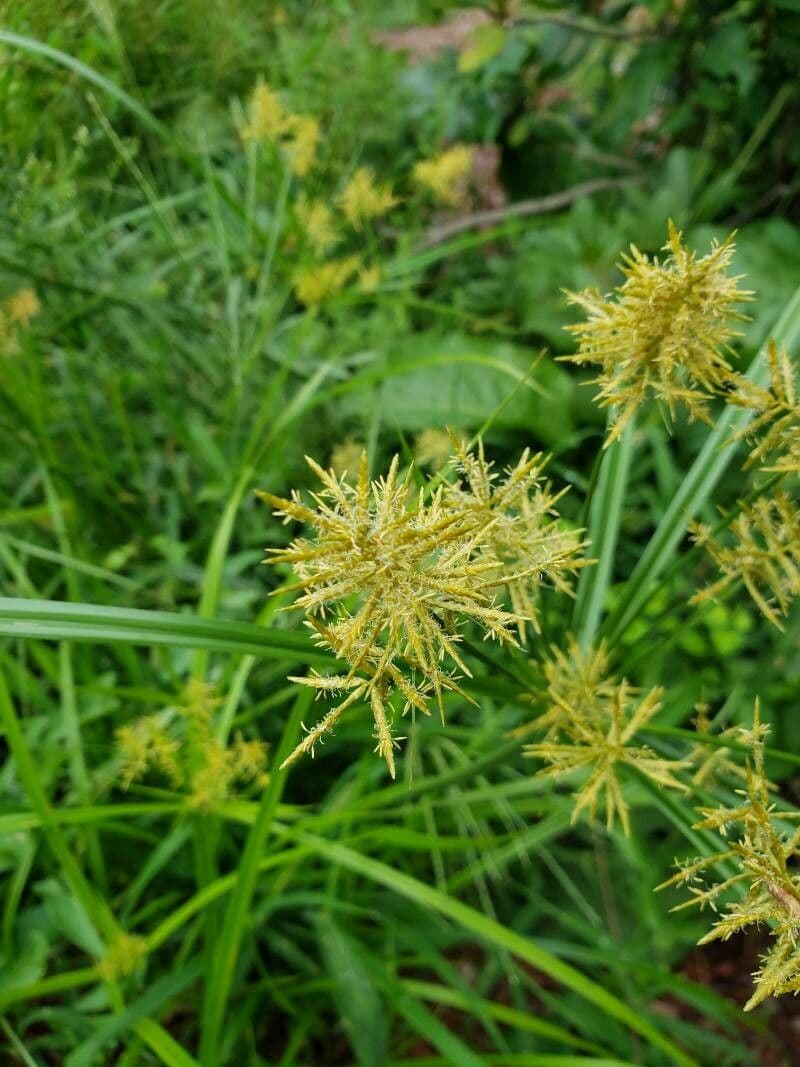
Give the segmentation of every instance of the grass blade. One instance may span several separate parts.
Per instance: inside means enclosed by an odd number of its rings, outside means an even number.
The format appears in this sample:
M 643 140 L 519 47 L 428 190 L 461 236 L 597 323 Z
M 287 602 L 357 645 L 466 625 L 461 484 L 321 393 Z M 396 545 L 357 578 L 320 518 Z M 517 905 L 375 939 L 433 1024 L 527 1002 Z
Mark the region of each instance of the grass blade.
M 21 598 L 0 598 L 0 636 L 98 643 L 120 643 L 198 648 L 225 653 L 251 654 L 259 657 L 330 666 L 334 662 L 330 655 L 316 649 L 305 635 L 243 623 L 211 619 L 175 613 Z
M 217 1054 L 224 1016 L 240 946 L 248 920 L 250 905 L 255 888 L 262 854 L 285 783 L 288 771 L 278 769 L 294 747 L 303 715 L 307 713 L 314 694 L 310 689 L 302 689 L 298 695 L 276 752 L 270 781 L 263 795 L 240 862 L 234 887 L 227 905 L 222 928 L 217 943 L 212 970 L 208 976 L 205 991 L 200 1058 L 205 1067 L 214 1067 L 221 1062 Z
M 414 878 L 342 845 L 299 832 L 298 836 L 331 861 L 396 892 L 424 908 L 435 911 L 482 939 L 518 957 L 551 977 L 623 1023 L 669 1055 L 673 1063 L 686 1067 L 699 1067 L 698 1063 L 662 1034 L 651 1022 L 601 986 L 528 939 L 465 904 Z
M 598 625 L 605 598 L 612 576 L 612 569 L 631 457 L 635 427 L 631 422 L 618 439 L 609 446 L 602 459 L 599 476 L 591 500 L 588 531 L 589 551 L 597 563 L 583 569 L 580 574 L 571 628 L 585 650 L 592 644 Z

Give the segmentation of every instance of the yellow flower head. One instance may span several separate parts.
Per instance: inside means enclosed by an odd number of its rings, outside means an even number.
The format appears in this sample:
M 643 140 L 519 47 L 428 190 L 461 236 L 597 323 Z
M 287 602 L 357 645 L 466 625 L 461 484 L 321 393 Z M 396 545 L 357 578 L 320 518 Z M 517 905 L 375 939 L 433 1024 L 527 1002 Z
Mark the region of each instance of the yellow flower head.
M 299 224 L 310 246 L 318 256 L 322 256 L 339 241 L 339 235 L 333 217 L 332 211 L 323 201 L 318 199 L 310 200 L 305 197 L 300 197 L 295 206 L 295 213 Z
M 309 751 L 331 730 L 346 709 L 360 699 L 371 704 L 378 749 L 394 776 L 391 694 L 398 692 L 406 710 L 413 708 L 427 714 L 429 697 L 435 696 L 440 708 L 443 691 L 461 692 L 453 671 L 470 674 L 458 651 L 461 623 L 471 619 L 487 636 L 513 643 L 514 615 L 496 608 L 492 598 L 494 560 L 482 557 L 485 518 L 451 502 L 442 485 L 427 502 L 416 490 L 410 474 L 399 478 L 399 458 L 395 457 L 386 476 L 370 483 L 366 457 L 362 456 L 355 485 L 307 460 L 323 486 L 313 497 L 315 507 L 304 506 L 297 495 L 288 500 L 261 493 L 284 520 L 303 522 L 313 534 L 296 540 L 286 549 L 271 550 L 272 562 L 290 564 L 297 574 L 298 606 L 303 607 L 319 640 L 348 665 L 348 673 L 331 677 L 311 676 L 297 681 L 344 699 L 312 729 L 287 762 Z
M 614 425 L 606 443 L 616 439 L 635 412 L 651 395 L 665 404 L 671 417 L 678 403 L 683 404 L 692 418 L 709 419 L 707 408 L 710 397 L 725 390 L 735 377 L 726 357 L 729 341 L 738 335 L 727 323 L 744 318 L 733 306 L 752 297 L 751 293 L 737 287 L 741 277 L 729 277 L 727 273 L 734 251 L 732 236 L 720 245 L 715 242 L 710 253 L 701 259 L 683 246 L 680 232 L 670 223 L 665 260 L 650 259 L 632 245 L 630 256 L 623 256 L 620 268 L 626 279 L 610 298 L 605 298 L 596 290 L 567 294 L 570 302 L 583 308 L 588 320 L 567 328 L 580 341 L 577 353 L 560 358 L 581 364 L 599 364 L 600 405 L 615 408 Z
M 525 641 L 528 621 L 538 630 L 536 604 L 541 585 L 549 583 L 563 592 L 571 591 L 570 577 L 586 564 L 579 558 L 585 545 L 581 530 L 567 528 L 559 519 L 556 504 L 567 490 L 555 492 L 543 476 L 546 460 L 541 454 L 531 456 L 526 448 L 515 467 L 507 469 L 502 479 L 485 458 L 482 441 L 475 452 L 467 451 L 457 439 L 453 438 L 457 468 L 463 476 L 462 482 L 450 490 L 451 498 L 481 518 L 486 527 L 484 556 L 494 560 L 497 586 L 503 590 L 518 621 L 519 638 Z
M 263 80 L 259 80 L 253 90 L 248 103 L 248 120 L 241 132 L 242 139 L 245 143 L 253 141 L 258 142 L 268 139 L 276 139 L 284 132 L 288 118 L 276 94 Z
M 135 780 L 142 778 L 150 770 L 155 770 L 166 776 L 174 788 L 186 786 L 188 807 L 207 812 L 231 795 L 235 784 L 255 783 L 260 786 L 266 783 L 266 746 L 259 740 L 244 740 L 239 734 L 227 745 L 218 737 L 214 727 L 213 712 L 220 702 L 212 685 L 194 678 L 187 683 L 180 704 L 160 714 L 143 717 L 117 731 L 118 746 L 122 760 L 121 777 L 126 788 Z M 170 714 L 174 719 L 168 726 L 164 720 Z
M 120 775 L 125 789 L 135 780 L 142 778 L 149 769 L 156 769 L 166 776 L 175 787 L 183 782 L 183 770 L 179 761 L 180 744 L 170 736 L 167 727 L 163 725 L 159 716 L 151 715 L 139 718 L 132 723 L 119 728 L 116 733 L 121 762 Z
M 105 982 L 113 982 L 133 974 L 146 955 L 148 950 L 147 941 L 142 937 L 120 930 L 108 946 L 104 955 L 97 965 L 97 970 Z
M 544 776 L 558 778 L 580 773 L 584 778 L 576 789 L 572 822 L 576 821 L 584 811 L 593 819 L 601 802 L 605 808 L 606 826 L 610 830 L 618 816 L 626 836 L 630 830 L 628 805 L 622 790 L 621 775 L 623 767 L 630 767 L 664 787 L 685 790 L 687 786 L 674 775 L 686 766 L 686 762 L 663 758 L 647 746 L 636 745 L 636 736 L 660 709 L 662 689 L 654 689 L 640 699 L 626 681 L 616 682 L 610 683 L 591 700 L 588 714 L 569 714 L 558 706 L 557 733 L 564 741 L 546 739 L 542 742 L 525 746 L 524 755 L 543 760 L 546 765 L 539 773 Z M 557 724 L 544 715 L 541 725 L 552 727 Z
M 415 439 L 413 451 L 416 462 L 421 466 L 428 466 L 434 471 L 438 471 L 447 464 L 452 454 L 452 436 L 446 431 L 435 428 L 426 428 L 419 433 Z M 456 438 L 460 444 L 465 446 L 467 442 L 465 438 Z
M 759 497 L 753 504 L 744 506 L 739 514 L 730 524 L 730 537 L 721 542 L 707 525 L 693 524 L 691 528 L 695 541 L 703 545 L 723 576 L 693 596 L 689 604 L 712 600 L 740 580 L 766 619 L 779 629 L 783 629 L 779 616 L 786 615 L 794 599 L 800 596 L 800 509 L 794 499 L 781 490 L 772 495 Z
M 375 292 L 381 280 L 381 267 L 377 263 L 359 270 L 358 279 L 359 288 L 362 292 L 367 294 Z
M 336 260 L 332 260 L 296 271 L 293 278 L 295 295 L 300 302 L 310 307 L 320 305 L 343 289 L 350 280 L 358 271 L 360 264 L 358 256 L 352 255 Z
M 800 474 L 800 399 L 798 393 L 796 367 L 785 349 L 779 349 L 774 340 L 769 340 L 767 354 L 770 382 L 769 386 L 762 386 L 745 378 L 740 379 L 738 390 L 730 396 L 730 402 L 751 410 L 754 416 L 744 428 L 732 440 L 746 439 L 754 444 L 745 467 L 759 466 L 766 471 Z
M 202 811 L 209 811 L 230 797 L 235 784 L 255 783 L 262 787 L 268 780 L 266 773 L 266 762 L 267 750 L 265 744 L 258 740 L 245 741 L 239 734 L 227 748 L 214 735 L 209 735 L 203 741 L 200 750 L 201 762 L 195 769 L 191 779 L 188 803 L 190 807 Z
M 516 732 L 521 736 L 534 730 L 545 733 L 548 740 L 567 737 L 575 720 L 607 717 L 607 708 L 620 681 L 610 673 L 608 649 L 604 641 L 597 647 L 582 648 L 573 635 L 569 635 L 566 650 L 553 646 L 542 662 L 542 671 L 546 684 L 547 707 L 543 714 Z
M 286 122 L 287 136 L 285 144 L 290 166 L 293 173 L 299 177 L 304 177 L 312 168 L 316 161 L 317 150 L 321 137 L 319 122 L 316 118 L 306 115 L 289 115 Z
M 456 145 L 444 150 L 432 159 L 419 161 L 413 168 L 412 175 L 414 180 L 429 191 L 438 202 L 448 205 L 456 205 L 464 199 L 466 181 L 472 169 L 473 150 L 470 146 Z
M 29 326 L 30 320 L 38 314 L 41 307 L 39 299 L 34 289 L 29 287 L 21 290 L 6 300 L 5 305 L 8 318 L 11 322 L 16 323 L 24 327 Z
M 365 222 L 384 215 L 399 202 L 393 194 L 389 183 L 381 185 L 376 183 L 373 172 L 367 167 L 359 167 L 345 187 L 339 197 L 339 204 L 345 216 L 354 229 L 359 230 L 363 228 Z

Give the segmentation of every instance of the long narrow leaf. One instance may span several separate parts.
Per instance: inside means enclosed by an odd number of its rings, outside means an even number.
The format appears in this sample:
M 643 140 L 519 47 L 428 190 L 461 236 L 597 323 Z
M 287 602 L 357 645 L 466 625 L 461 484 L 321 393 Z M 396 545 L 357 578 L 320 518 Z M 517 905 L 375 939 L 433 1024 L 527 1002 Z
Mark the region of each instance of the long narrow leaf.
M 21 598 L 0 598 L 0 636 L 98 643 L 123 643 L 150 646 L 174 646 L 206 649 L 213 652 L 248 654 L 269 658 L 313 664 L 332 665 L 332 656 L 316 649 L 306 635 L 232 621 L 209 619 L 175 613 Z
M 297 836 L 331 861 L 396 892 L 422 907 L 438 912 L 466 930 L 529 963 L 623 1023 L 669 1055 L 672 1061 L 682 1067 L 699 1067 L 697 1061 L 680 1049 L 648 1020 L 610 992 L 575 969 L 525 937 L 463 903 L 416 879 L 344 846 L 298 831 Z

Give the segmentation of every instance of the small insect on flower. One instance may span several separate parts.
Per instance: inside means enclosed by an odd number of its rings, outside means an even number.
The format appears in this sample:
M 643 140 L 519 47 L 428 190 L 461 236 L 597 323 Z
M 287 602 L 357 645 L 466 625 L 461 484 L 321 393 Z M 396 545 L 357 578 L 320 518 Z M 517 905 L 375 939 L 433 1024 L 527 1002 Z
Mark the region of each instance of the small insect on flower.
M 455 145 L 444 150 L 432 159 L 419 161 L 413 168 L 412 177 L 420 185 L 427 189 L 439 203 L 451 206 L 455 206 L 464 200 L 466 191 L 466 182 L 471 172 L 473 163 L 473 149 L 466 145 Z
M 599 404 L 613 407 L 613 426 L 605 444 L 617 438 L 639 408 L 651 396 L 664 404 L 671 419 L 678 404 L 684 405 L 690 417 L 709 421 L 708 404 L 713 396 L 724 392 L 736 378 L 728 360 L 729 342 L 740 334 L 729 326 L 729 322 L 746 318 L 734 306 L 752 298 L 752 293 L 738 287 L 741 276 L 731 277 L 726 274 L 734 252 L 733 234 L 722 244 L 714 243 L 709 254 L 700 258 L 682 244 L 682 235 L 670 221 L 665 260 L 649 259 L 632 244 L 630 255 L 622 257 L 620 268 L 626 279 L 610 298 L 604 298 L 596 288 L 578 294 L 567 292 L 568 301 L 586 311 L 587 321 L 566 327 L 580 342 L 577 353 L 559 358 L 580 364 L 598 364 L 602 370 L 594 382 L 600 385 Z
M 495 516 L 460 505 L 441 486 L 427 499 L 414 489 L 410 471 L 401 479 L 396 456 L 386 476 L 370 482 L 366 455 L 363 454 L 355 486 L 306 458 L 323 487 L 312 495 L 314 508 L 303 504 L 297 494 L 287 500 L 266 493 L 260 494 L 286 522 L 297 521 L 309 527 L 312 536 L 297 538 L 288 548 L 270 550 L 271 562 L 289 564 L 300 579 L 292 588 L 300 593 L 296 604 L 304 609 L 319 642 L 348 664 L 348 673 L 327 678 L 314 675 L 297 681 L 329 694 L 344 694 L 344 700 L 324 717 L 286 762 L 312 749 L 357 700 L 369 701 L 372 710 L 379 750 L 394 776 L 391 697 L 396 693 L 405 711 L 412 708 L 428 714 L 430 700 L 435 698 L 441 712 L 444 691 L 462 693 L 456 674 L 470 675 L 458 648 L 461 624 L 471 620 L 487 636 L 513 645 L 516 616 L 495 606 L 492 595 L 499 561 L 490 555 L 485 529 Z
M 463 479 L 448 491 L 448 502 L 471 513 L 473 520 L 485 527 L 485 547 L 480 553 L 487 562 L 495 560 L 495 582 L 505 595 L 513 612 L 519 619 L 518 628 L 520 640 L 526 639 L 528 621 L 537 629 L 537 599 L 542 586 L 547 582 L 563 593 L 571 593 L 570 577 L 588 563 L 578 557 L 586 546 L 581 530 L 568 528 L 560 519 L 556 506 L 568 489 L 555 493 L 543 474 L 547 461 L 541 454 L 533 455 L 526 449 L 515 466 L 505 471 L 502 479 L 486 459 L 481 441 L 476 452 L 469 451 L 456 438 L 452 438 L 455 465 Z
M 693 604 L 715 599 L 740 579 L 766 619 L 782 631 L 781 615 L 786 615 L 794 599 L 800 595 L 800 511 L 796 502 L 784 491 L 776 490 L 773 495 L 759 497 L 753 504 L 743 506 L 741 512 L 729 525 L 734 544 L 726 544 L 718 539 L 707 525 L 693 524 L 690 528 L 695 541 L 704 547 L 723 576 L 694 595 L 688 603 Z
M 628 805 L 624 797 L 620 776 L 626 765 L 663 787 L 685 790 L 687 786 L 675 775 L 687 766 L 685 761 L 661 758 L 650 747 L 634 744 L 635 735 L 656 715 L 661 705 L 662 689 L 655 688 L 642 697 L 626 682 L 609 674 L 606 647 L 584 651 L 571 638 L 567 654 L 556 652 L 543 664 L 550 703 L 544 714 L 515 733 L 522 735 L 536 728 L 545 732 L 545 741 L 524 746 L 525 756 L 542 760 L 548 765 L 538 772 L 542 776 L 559 778 L 582 772 L 585 780 L 575 789 L 574 823 L 584 810 L 594 820 L 600 802 L 604 803 L 607 826 L 610 830 L 618 816 L 626 836 L 630 829 Z
M 339 196 L 339 204 L 343 213 L 354 230 L 362 230 L 366 222 L 386 214 L 400 202 L 393 194 L 390 183 L 380 185 L 376 182 L 372 170 L 367 167 L 359 167 L 355 172 Z
M 746 769 L 746 788 L 737 791 L 743 800 L 739 805 L 699 809 L 702 818 L 693 829 L 716 830 L 724 840 L 736 833 L 736 840 L 714 854 L 677 863 L 678 873 L 658 887 L 686 886 L 692 897 L 672 910 L 678 911 L 691 906 L 724 908 L 699 944 L 726 939 L 748 926 L 766 926 L 773 940 L 772 946 L 762 958 L 760 970 L 754 975 L 755 991 L 743 1009 L 748 1012 L 768 997 L 800 991 L 800 879 L 794 867 L 800 848 L 800 830 L 791 825 L 800 815 L 797 811 L 776 812 L 771 793 L 774 789 L 764 770 L 764 744 L 769 729 L 760 723 L 758 701 L 755 703 L 753 729 L 739 731 L 739 741 L 750 748 Z M 702 879 L 716 868 L 723 872 L 721 880 L 709 884 Z

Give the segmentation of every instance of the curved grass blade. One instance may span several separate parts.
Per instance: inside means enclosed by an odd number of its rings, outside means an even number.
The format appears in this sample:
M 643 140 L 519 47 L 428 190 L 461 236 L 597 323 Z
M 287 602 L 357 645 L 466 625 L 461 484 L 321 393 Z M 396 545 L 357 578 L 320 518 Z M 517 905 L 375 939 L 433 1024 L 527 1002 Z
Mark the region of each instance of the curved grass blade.
M 344 846 L 298 831 L 297 836 L 331 861 L 400 894 L 420 906 L 437 912 L 473 934 L 518 957 L 562 984 L 626 1025 L 668 1055 L 674 1063 L 686 1067 L 699 1067 L 696 1060 L 684 1052 L 643 1016 L 597 983 L 523 936 L 465 904 L 414 878 Z
M 612 575 L 613 562 L 631 459 L 634 426 L 631 422 L 617 439 L 606 450 L 591 500 L 587 535 L 590 555 L 596 560 L 593 566 L 585 567 L 580 573 L 571 628 L 585 650 L 593 643 Z
M 227 620 L 218 620 L 167 612 L 31 599 L 1 597 L 0 602 L 0 636 L 96 643 L 117 643 L 198 648 L 221 653 L 251 654 L 259 657 L 330 666 L 335 662 L 331 656 L 314 647 L 309 638 L 302 634 Z

